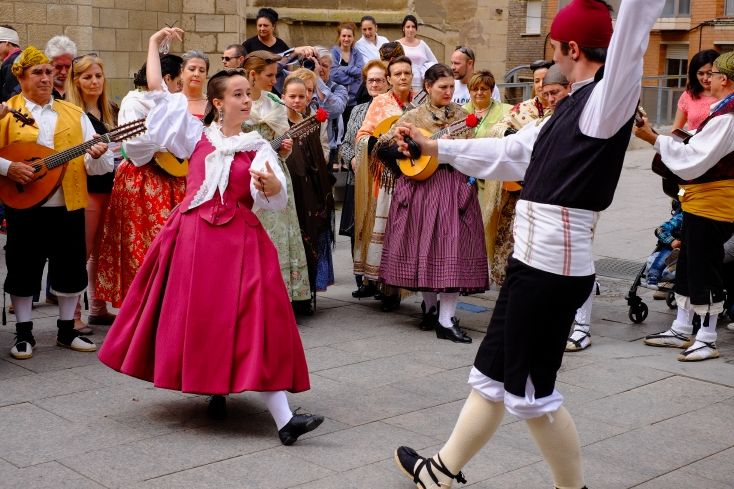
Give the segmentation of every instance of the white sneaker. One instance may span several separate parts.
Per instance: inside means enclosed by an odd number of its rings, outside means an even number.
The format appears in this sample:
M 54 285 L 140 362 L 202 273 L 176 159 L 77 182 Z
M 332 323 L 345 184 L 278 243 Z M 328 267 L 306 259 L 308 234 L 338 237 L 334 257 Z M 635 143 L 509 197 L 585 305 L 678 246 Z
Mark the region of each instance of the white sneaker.
M 704 342 L 696 340 L 693 345 L 678 355 L 678 360 L 686 362 L 695 361 L 702 361 L 708 359 L 718 358 L 720 355 L 715 343 L 716 342 Z
M 565 350 L 567 352 L 578 352 L 587 349 L 591 344 L 591 337 L 588 328 L 583 328 L 577 325 L 576 325 L 572 333 L 568 339 Z
M 671 328 L 671 329 L 658 333 L 645 336 L 644 342 L 646 345 L 660 347 L 687 348 L 693 343 L 690 335 L 683 334 L 676 331 Z

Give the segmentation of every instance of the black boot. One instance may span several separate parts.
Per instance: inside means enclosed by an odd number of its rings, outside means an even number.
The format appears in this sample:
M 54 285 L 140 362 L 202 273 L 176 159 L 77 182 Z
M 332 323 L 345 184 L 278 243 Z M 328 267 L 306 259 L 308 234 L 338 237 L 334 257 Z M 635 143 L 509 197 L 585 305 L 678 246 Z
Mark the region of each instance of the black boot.
M 399 308 L 401 300 L 399 292 L 395 295 L 383 296 L 381 302 L 381 308 L 383 312 L 391 312 Z
M 366 285 L 363 281 L 363 275 L 355 275 L 355 279 L 358 287 L 355 291 L 352 292 L 352 298 L 362 298 L 373 297 L 377 291 L 375 287 L 373 282 L 368 281 Z
M 81 335 L 78 331 L 74 329 L 74 320 L 62 320 L 58 319 L 57 324 L 58 331 L 57 338 L 57 345 L 77 351 L 84 352 L 93 352 L 97 350 L 96 344 L 91 340 L 85 336 Z
M 294 413 L 290 421 L 282 428 L 278 432 L 282 444 L 287 446 L 291 445 L 302 435 L 314 430 L 324 421 L 324 417 L 322 416 L 307 414 L 296 414 Z
M 418 326 L 421 331 L 427 331 L 434 330 L 439 327 L 438 320 L 438 312 L 436 307 L 432 306 L 430 310 L 426 311 L 426 305 L 424 301 L 421 304 L 422 315 L 422 319 Z
M 437 322 L 436 327 L 436 336 L 441 339 L 446 339 L 456 343 L 472 343 L 472 338 L 467 335 L 459 326 L 459 320 L 455 317 L 451 318 L 452 323 L 452 327 L 447 328 Z
M 16 359 L 28 359 L 32 357 L 33 353 L 33 347 L 37 344 L 32 333 L 33 324 L 32 320 L 27 322 L 16 323 L 16 335 L 14 344 L 10 351 L 11 356 Z

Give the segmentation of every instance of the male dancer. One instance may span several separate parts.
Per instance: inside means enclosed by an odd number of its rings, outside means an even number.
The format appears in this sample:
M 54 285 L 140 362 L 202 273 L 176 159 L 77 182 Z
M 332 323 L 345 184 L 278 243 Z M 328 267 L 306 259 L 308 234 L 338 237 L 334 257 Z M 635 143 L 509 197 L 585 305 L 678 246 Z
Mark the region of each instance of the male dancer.
M 488 331 L 479 349 L 469 380 L 472 389 L 450 438 L 435 456 L 426 459 L 407 446 L 396 449 L 396 463 L 422 489 L 450 487 L 453 479 L 465 482 L 461 469 L 486 444 L 500 424 L 505 410 L 527 421 L 529 429 L 551 469 L 557 489 L 579 489 L 584 487 L 578 434 L 555 383 L 575 311 L 585 302 L 594 281 L 592 242 L 598 213 L 610 205 L 619 178 L 641 87 L 642 63 L 651 28 L 663 9 L 665 0 L 627 0 L 622 3 L 614 34 L 608 5 L 600 0 L 575 0 L 559 11 L 552 24 L 550 35 L 555 61 L 572 84 L 572 93 L 559 103 L 553 115 L 502 139 L 447 140 L 429 141 L 412 127 L 399 128 L 398 137 L 410 136 L 423 151 L 471 176 L 508 181 L 526 181 L 517 205 L 514 231 L 515 247 Z M 417 149 L 408 138 L 400 144 L 406 154 Z

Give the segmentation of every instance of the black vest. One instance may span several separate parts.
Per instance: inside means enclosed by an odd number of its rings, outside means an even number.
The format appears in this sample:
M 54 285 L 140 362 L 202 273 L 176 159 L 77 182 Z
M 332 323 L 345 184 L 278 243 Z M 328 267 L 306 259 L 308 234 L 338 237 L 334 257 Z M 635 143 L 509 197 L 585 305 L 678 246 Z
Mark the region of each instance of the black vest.
M 579 119 L 594 88 L 601 79 L 603 69 L 596 74 L 595 81 L 581 88 L 559 102 L 553 114 L 541 130 L 534 146 L 529 165 L 525 175 L 525 185 L 519 198 L 529 201 L 595 211 L 604 210 L 610 205 L 620 176 L 627 147 L 631 136 L 633 117 L 609 139 L 598 139 L 584 135 L 579 128 Z

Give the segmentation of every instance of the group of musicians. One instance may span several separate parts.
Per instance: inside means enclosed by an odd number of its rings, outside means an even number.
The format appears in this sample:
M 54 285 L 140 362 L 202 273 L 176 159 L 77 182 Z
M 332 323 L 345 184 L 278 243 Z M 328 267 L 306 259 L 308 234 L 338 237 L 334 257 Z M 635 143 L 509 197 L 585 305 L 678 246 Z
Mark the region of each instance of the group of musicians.
M 376 160 L 375 196 L 386 171 L 396 175 L 390 184 L 389 218 L 384 233 L 380 279 L 390 286 L 422 292 L 438 336 L 458 342 L 469 342 L 454 317 L 458 293 L 484 291 L 488 285 L 480 211 L 473 177 L 526 182 L 517 209 L 514 252 L 487 337 L 483 340 L 469 381 L 473 389 L 451 439 L 434 458 L 424 458 L 405 446 L 395 452 L 399 466 L 423 487 L 448 486 L 452 479 L 462 480 L 461 467 L 491 438 L 505 408 L 525 419 L 552 468 L 557 487 L 582 489 L 578 437 L 554 384 L 574 312 L 586 298 L 594 278 L 591 246 L 597 215 L 611 203 L 632 127 L 639 91 L 642 59 L 650 29 L 663 6 L 664 1 L 631 0 L 622 5 L 613 37 L 607 4 L 598 0 L 573 0 L 555 18 L 550 34 L 555 60 L 572 86 L 571 94 L 559 103 L 554 114 L 501 140 L 437 140 L 434 134 L 467 118 L 465 112 L 451 101 L 454 83 L 450 68 L 439 64 L 427 71 L 423 87 L 428 101 L 404 115 L 386 135 L 365 140 L 366 161 Z M 52 98 L 53 68 L 44 54 L 31 46 L 22 51 L 12 66 L 22 91 L 0 108 L 0 196 L 5 202 L 8 229 L 5 291 L 10 295 L 16 318 L 16 339 L 10 353 L 16 359 L 30 358 L 36 345 L 31 314 L 32 298 L 40 289 L 44 266 L 48 259 L 50 283 L 59 300 L 57 345 L 86 353 L 97 350 L 94 342 L 74 329 L 74 309 L 87 285 L 84 214 L 87 199 L 86 176 L 113 171 L 113 156 L 106 143 L 96 140 L 89 118 L 77 106 Z M 634 132 L 654 146 L 671 172 L 680 178 L 685 233 L 676 282 L 678 316 L 670 330 L 656 335 L 657 345 L 685 348 L 683 355 L 704 359 L 717 357 L 715 325 L 724 297 L 720 265 L 723 242 L 734 232 L 734 170 L 734 53 L 723 54 L 713 63 L 711 92 L 719 99 L 705 123 L 686 145 L 653 132 L 646 121 Z M 27 142 L 60 151 L 78 148 L 46 195 L 33 195 L 40 182 L 53 176 L 42 163 L 30 161 Z M 414 165 L 429 156 L 441 164 L 424 181 L 400 174 L 402 165 Z M 690 322 L 694 311 L 704 318 L 702 329 L 693 337 Z M 401 115 L 406 104 L 392 95 Z M 220 108 L 217 116 L 221 125 L 226 113 Z M 397 76 L 386 68 L 388 81 Z

